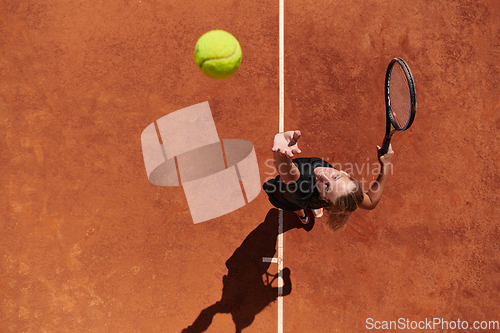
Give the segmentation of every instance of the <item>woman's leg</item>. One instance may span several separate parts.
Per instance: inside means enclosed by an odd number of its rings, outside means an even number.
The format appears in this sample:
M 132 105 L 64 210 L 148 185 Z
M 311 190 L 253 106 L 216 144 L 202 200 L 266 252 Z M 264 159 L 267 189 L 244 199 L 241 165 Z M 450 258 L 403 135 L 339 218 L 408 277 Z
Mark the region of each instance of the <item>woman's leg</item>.
M 295 211 L 295 212 L 303 224 L 305 224 L 309 223 L 309 218 L 308 220 L 307 212 L 304 209 Z

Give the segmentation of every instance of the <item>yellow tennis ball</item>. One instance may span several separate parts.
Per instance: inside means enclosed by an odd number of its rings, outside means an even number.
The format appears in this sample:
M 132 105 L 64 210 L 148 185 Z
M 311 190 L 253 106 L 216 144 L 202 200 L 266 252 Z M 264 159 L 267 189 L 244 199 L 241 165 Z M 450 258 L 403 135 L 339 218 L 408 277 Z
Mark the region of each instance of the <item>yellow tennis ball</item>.
M 206 75 L 211 78 L 220 80 L 228 78 L 236 72 L 240 65 L 242 58 L 242 53 L 240 45 L 236 38 L 228 32 L 221 30 L 212 30 L 201 36 L 197 42 L 195 49 L 195 61 L 199 69 Z

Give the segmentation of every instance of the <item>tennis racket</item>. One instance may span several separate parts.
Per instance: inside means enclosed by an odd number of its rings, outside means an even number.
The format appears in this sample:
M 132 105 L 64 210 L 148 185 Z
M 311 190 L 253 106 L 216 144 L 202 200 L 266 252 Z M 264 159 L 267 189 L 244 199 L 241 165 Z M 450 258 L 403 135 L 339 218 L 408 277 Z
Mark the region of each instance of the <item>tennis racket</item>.
M 393 58 L 389 64 L 386 72 L 385 85 L 386 121 L 386 133 L 381 150 L 382 155 L 387 153 L 390 143 L 393 134 L 399 131 L 405 131 L 411 126 L 415 117 L 417 104 L 416 99 L 416 92 L 414 79 L 409 67 L 403 59 L 399 58 Z M 395 128 L 391 132 L 391 124 Z

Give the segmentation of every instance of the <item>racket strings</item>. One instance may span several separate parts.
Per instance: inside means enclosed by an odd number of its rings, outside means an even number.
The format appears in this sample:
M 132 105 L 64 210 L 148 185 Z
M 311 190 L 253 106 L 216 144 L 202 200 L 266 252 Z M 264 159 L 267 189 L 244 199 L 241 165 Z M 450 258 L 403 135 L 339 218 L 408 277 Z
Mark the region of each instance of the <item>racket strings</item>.
M 402 129 L 406 126 L 410 118 L 412 109 L 411 94 L 406 74 L 401 65 L 397 63 L 392 68 L 389 86 L 389 95 L 393 118 L 399 128 Z

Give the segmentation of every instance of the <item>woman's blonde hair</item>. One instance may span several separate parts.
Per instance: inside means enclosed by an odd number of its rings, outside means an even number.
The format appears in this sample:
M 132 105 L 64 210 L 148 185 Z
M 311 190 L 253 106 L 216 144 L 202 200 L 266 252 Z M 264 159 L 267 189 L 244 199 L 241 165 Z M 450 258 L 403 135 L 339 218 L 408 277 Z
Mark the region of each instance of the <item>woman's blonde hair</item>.
M 334 202 L 329 201 L 324 201 L 324 209 L 328 211 L 326 223 L 333 231 L 341 231 L 345 229 L 347 223 L 351 213 L 355 211 L 359 207 L 363 201 L 364 197 L 363 191 L 356 179 L 349 177 L 351 181 L 353 181 L 356 187 L 351 191 L 340 197 Z

